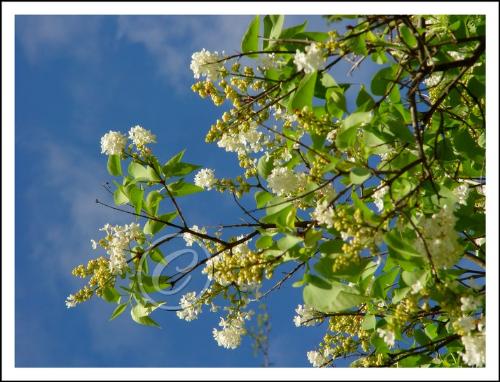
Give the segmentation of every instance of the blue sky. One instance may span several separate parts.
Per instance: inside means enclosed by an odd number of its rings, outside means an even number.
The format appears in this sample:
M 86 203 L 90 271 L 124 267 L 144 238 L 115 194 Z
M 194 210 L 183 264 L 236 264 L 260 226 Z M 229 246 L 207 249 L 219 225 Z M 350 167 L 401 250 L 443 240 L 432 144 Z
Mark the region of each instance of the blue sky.
M 155 152 L 164 161 L 185 147 L 187 161 L 216 169 L 218 177 L 238 174 L 236 156 L 204 142 L 205 133 L 221 112 L 189 90 L 193 80 L 189 66 L 191 53 L 204 48 L 232 53 L 236 51 L 251 16 L 16 16 L 16 227 L 16 317 L 16 366 L 120 366 L 192 367 L 260 366 L 262 359 L 253 357 L 249 339 L 244 339 L 242 347 L 236 350 L 225 350 L 216 345 L 211 333 L 220 316 L 207 311 L 196 321 L 189 323 L 180 320 L 171 312 L 156 312 L 153 316 L 162 326 L 161 330 L 136 325 L 127 313 L 112 322 L 107 322 L 113 307 L 96 299 L 68 311 L 64 304 L 65 296 L 81 287 L 81 281 L 70 276 L 71 268 L 93 256 L 89 241 L 98 236 L 97 229 L 107 222 L 114 224 L 129 222 L 129 217 L 97 205 L 95 199 L 110 200 L 101 184 L 111 180 L 105 169 L 106 157 L 100 153 L 99 138 L 109 130 L 127 131 L 133 125 L 140 124 L 158 135 Z M 301 289 L 284 288 L 267 299 L 273 327 L 270 339 L 270 360 L 277 367 L 309 366 L 305 354 L 319 343 L 324 328 L 295 328 L 292 321 L 295 306 L 302 302 Z M 213 191 L 184 199 L 181 203 L 190 224 L 207 225 L 236 221 L 241 216 L 230 197 Z M 319 17 L 313 17 L 310 30 L 325 25 Z M 289 26 L 304 18 L 296 16 L 287 20 Z M 171 297 L 169 302 L 177 301 L 180 295 Z M 171 250 L 182 248 L 178 242 Z

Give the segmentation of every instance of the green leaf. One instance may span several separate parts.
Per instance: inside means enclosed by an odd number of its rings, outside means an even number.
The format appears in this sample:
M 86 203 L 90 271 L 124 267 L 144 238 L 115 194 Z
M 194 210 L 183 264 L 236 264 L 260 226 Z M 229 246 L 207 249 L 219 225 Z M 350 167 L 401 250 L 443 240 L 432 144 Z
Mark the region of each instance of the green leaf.
M 343 122 L 343 126 L 346 130 L 352 127 L 357 127 L 369 124 L 371 122 L 373 115 L 373 113 L 369 112 L 357 112 L 350 114 Z
M 272 214 L 269 214 L 259 220 L 264 223 L 277 224 L 278 228 L 287 229 L 293 229 L 296 213 L 296 208 L 292 205 L 285 206 L 285 207 L 281 209 L 277 212 Z
M 177 215 L 177 211 L 176 211 L 161 215 L 156 218 L 157 220 L 155 220 L 149 219 L 146 223 L 143 230 L 145 234 L 154 235 L 164 228 L 166 224 L 166 223 L 163 222 L 171 222 Z
M 342 150 L 350 147 L 353 146 L 356 140 L 357 132 L 357 127 L 352 127 L 350 128 L 341 128 L 338 133 L 335 140 L 337 148 Z
M 353 168 L 350 172 L 350 177 L 351 183 L 356 184 L 361 184 L 371 177 L 371 173 L 368 169 L 364 168 L 356 167 L 357 168 Z
M 187 183 L 182 179 L 174 183 L 169 184 L 168 187 L 169 191 L 171 192 L 174 197 L 178 197 L 187 195 L 195 193 L 202 192 L 203 188 L 200 187 L 190 183 Z
M 303 241 L 303 239 L 299 237 L 291 235 L 286 234 L 283 238 L 279 239 L 277 243 L 279 249 L 283 251 L 285 251 L 293 247 L 299 243 Z
M 362 323 L 361 326 L 364 330 L 374 330 L 376 327 L 376 322 L 377 324 L 376 317 L 373 315 L 366 315 L 364 318 Z
M 420 258 L 421 254 L 417 251 L 414 248 L 410 243 L 402 238 L 397 231 L 392 231 L 385 234 L 384 238 L 387 245 L 394 251 L 402 256 L 406 258 L 416 257 Z
M 120 155 L 114 154 L 116 155 L 110 155 L 108 156 L 107 169 L 109 174 L 115 176 L 121 176 L 122 174 L 121 160 Z
M 129 175 L 137 181 L 156 181 L 160 180 L 160 179 L 155 172 L 153 168 L 149 166 L 145 167 L 142 165 L 133 161 L 128 165 L 128 171 Z
M 276 39 L 278 39 L 281 33 L 284 22 L 284 15 L 266 15 L 264 18 L 264 37 L 270 40 L 263 39 L 263 48 L 268 49 L 272 47 L 276 44 Z
M 189 163 L 179 162 L 172 165 L 167 165 L 163 166 L 162 171 L 165 176 L 167 178 L 175 176 L 185 176 L 202 167 L 199 165 L 191 164 Z
M 254 195 L 256 202 L 256 207 L 259 208 L 263 208 L 266 204 L 268 202 L 273 198 L 273 195 L 266 191 L 256 191 Z
M 273 161 L 270 157 L 268 161 L 264 155 L 259 158 L 257 165 L 257 169 L 258 175 L 265 179 L 268 177 L 274 167 L 273 165 Z
M 416 38 L 413 34 L 411 30 L 405 25 L 401 25 L 399 29 L 400 29 L 401 36 L 404 41 L 410 48 L 414 49 L 418 46 L 418 42 Z
M 367 91 L 366 91 L 364 86 L 362 85 L 356 99 L 356 104 L 360 109 L 365 110 L 371 110 L 375 104 L 374 100 L 373 99 Z
M 398 275 L 400 270 L 398 267 L 394 267 L 389 271 L 384 273 L 376 278 L 373 285 L 372 292 L 373 296 L 378 298 L 385 299 L 395 280 Z
M 161 193 L 155 190 L 154 190 L 150 192 L 149 192 L 143 205 L 145 211 L 149 214 L 153 216 L 156 216 L 159 208 L 159 205 L 161 201 L 164 197 Z
M 306 74 L 301 80 L 295 93 L 291 99 L 289 106 L 289 111 L 297 110 L 301 110 L 305 106 L 309 107 L 312 111 L 312 100 L 314 95 L 314 91 L 316 82 L 317 72 Z
M 261 249 L 266 249 L 272 246 L 273 242 L 273 240 L 271 236 L 261 236 L 255 243 L 256 248 Z
M 361 295 L 353 288 L 343 284 L 334 282 L 330 284 L 329 289 L 321 288 L 312 284 L 308 284 L 304 289 L 303 294 L 304 302 L 308 305 L 321 312 L 328 313 L 338 312 L 346 310 L 367 301 L 367 297 Z
M 116 183 L 115 184 L 117 188 L 113 193 L 113 197 L 115 205 L 122 205 L 128 203 L 129 201 L 123 186 Z
M 133 186 L 129 191 L 128 195 L 131 203 L 135 208 L 135 213 L 139 215 L 142 209 L 144 190 L 141 189 L 137 187 Z
M 124 303 L 119 305 L 114 309 L 114 310 L 109 320 L 113 320 L 122 314 L 126 309 L 128 305 L 128 303 Z
M 154 293 L 170 287 L 172 285 L 168 282 L 169 278 L 170 277 L 161 275 L 159 276 L 150 276 L 143 274 L 138 279 L 138 284 L 141 292 L 148 293 Z
M 161 328 L 159 324 L 151 318 L 147 316 L 143 316 L 145 317 L 138 317 L 136 318 L 132 317 L 136 323 L 146 326 Z
M 120 299 L 120 295 L 118 291 L 113 287 L 105 287 L 102 291 L 102 298 L 107 302 L 111 303 L 115 303 Z
M 382 96 L 386 93 L 391 81 L 395 80 L 395 72 L 392 66 L 386 67 L 381 69 L 380 71 L 376 73 L 372 80 L 371 85 L 371 91 L 374 95 L 378 95 Z
M 243 53 L 253 52 L 254 51 L 258 51 L 258 44 L 259 22 L 259 16 L 255 16 L 250 23 L 243 37 L 241 44 L 241 49 Z M 252 54 L 248 57 L 258 57 L 258 54 Z
M 339 239 L 334 239 L 336 240 L 330 240 L 323 243 L 319 246 L 319 252 L 322 253 L 326 254 L 339 253 L 341 252 L 341 249 L 344 243 L 344 241 Z
M 152 249 L 154 250 L 149 251 L 149 253 L 151 260 L 155 262 L 161 264 L 166 265 L 169 263 L 168 262 L 165 258 L 162 252 L 159 248 Z
M 287 28 L 282 31 L 280 35 L 280 39 L 289 39 L 294 37 L 298 34 L 303 32 L 305 29 L 307 25 L 307 20 L 302 23 L 302 24 Z

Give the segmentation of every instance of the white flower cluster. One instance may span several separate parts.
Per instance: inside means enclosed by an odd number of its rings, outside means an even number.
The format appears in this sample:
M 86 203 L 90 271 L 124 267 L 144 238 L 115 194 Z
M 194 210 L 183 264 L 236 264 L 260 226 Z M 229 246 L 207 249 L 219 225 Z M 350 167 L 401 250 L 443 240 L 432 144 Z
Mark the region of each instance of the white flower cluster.
M 379 212 L 382 212 L 384 208 L 384 198 L 388 191 L 389 191 L 389 187 L 387 185 L 380 188 L 373 193 L 372 196 L 374 200 L 374 204 L 375 204 Z
M 229 349 L 236 349 L 240 345 L 241 341 L 241 337 L 246 334 L 246 332 L 244 320 L 250 318 L 250 313 L 245 313 L 237 312 L 235 315 L 227 319 L 221 318 L 219 324 L 222 329 L 221 330 L 213 329 L 213 336 L 219 346 Z
M 296 327 L 305 326 L 312 326 L 316 324 L 321 322 L 321 319 L 317 318 L 318 314 L 313 308 L 307 305 L 298 305 L 295 311 L 298 314 L 294 317 L 293 321 Z
M 469 316 L 463 316 L 461 317 L 455 321 L 456 326 L 458 326 L 463 332 L 468 334 L 476 328 L 476 321 L 473 317 Z
M 377 332 L 379 335 L 384 341 L 389 348 L 390 348 L 394 347 L 395 343 L 395 334 L 394 332 L 390 330 L 386 330 L 378 327 Z
M 420 281 L 422 280 L 418 280 L 413 284 L 411 286 L 411 292 L 412 294 L 416 294 L 420 292 L 424 287 L 424 284 Z
M 202 243 L 201 239 L 197 236 L 189 232 L 185 232 L 184 234 L 183 232 L 183 238 L 186 242 L 186 246 L 192 246 L 196 241 L 199 245 L 200 244 Z M 206 234 L 207 232 L 205 228 L 201 226 L 201 228 L 196 225 L 193 225 L 190 229 L 195 232 Z
M 206 168 L 199 170 L 199 172 L 195 175 L 194 181 L 195 185 L 204 188 L 208 190 L 211 190 L 214 185 L 215 185 L 217 181 L 214 170 Z
M 438 213 L 433 214 L 430 218 L 424 217 L 420 220 L 421 229 L 421 233 L 424 239 L 435 267 L 439 269 L 444 268 L 448 268 L 454 265 L 460 258 L 463 253 L 463 249 L 458 241 L 458 235 L 454 228 L 456 222 L 456 218 L 453 212 L 453 208 L 448 205 L 444 205 Z M 427 252 L 422 239 L 418 238 L 415 243 L 415 248 L 424 255 Z
M 104 153 L 106 155 L 120 155 L 124 151 L 127 141 L 127 137 L 119 132 L 114 131 L 110 131 L 101 137 L 101 153 Z
M 209 81 L 215 80 L 220 76 L 220 72 L 224 67 L 223 62 L 217 62 L 223 57 L 224 51 L 221 56 L 217 51 L 212 53 L 206 50 L 207 49 L 202 49 L 201 51 L 193 53 L 191 62 L 190 67 L 193 72 L 195 79 L 199 79 L 201 75 L 205 77 Z
M 456 188 L 454 189 L 454 193 L 457 198 L 457 201 L 459 204 L 466 205 L 469 192 L 469 188 L 467 184 L 461 184 Z
M 75 296 L 71 294 L 66 298 L 66 299 L 65 303 L 67 308 L 74 308 L 77 304 L 77 302 L 75 300 Z
M 106 232 L 107 236 L 103 245 L 110 257 L 109 266 L 110 272 L 117 275 L 123 273 L 127 267 L 127 262 L 125 254 L 125 250 L 128 249 L 130 243 L 144 238 L 144 235 L 139 225 L 135 223 L 122 226 L 118 225 L 112 226 L 107 224 L 99 230 Z
M 122 133 L 114 131 L 110 131 L 101 137 L 101 152 L 107 155 L 121 155 L 125 149 L 127 142 L 127 137 Z M 147 130 L 137 124 L 131 128 L 128 133 L 129 138 L 137 148 L 138 150 L 142 151 L 146 149 L 146 144 L 152 143 L 156 143 L 156 136 L 151 131 Z
M 156 136 L 149 130 L 145 129 L 138 124 L 130 129 L 129 133 L 129 137 L 132 141 L 136 147 L 140 149 L 145 147 L 146 144 L 152 143 L 156 143 Z
M 261 70 L 267 70 L 275 68 L 279 68 L 285 65 L 286 63 L 282 57 L 278 57 L 275 53 L 271 53 L 266 55 L 265 55 L 260 58 L 260 65 Z
M 248 129 L 240 131 L 236 134 L 228 133 L 224 133 L 217 144 L 219 147 L 223 148 L 228 152 L 235 152 L 241 155 L 252 152 L 255 153 L 262 151 L 264 142 L 264 134 L 257 130 L 258 126 L 256 122 L 250 122 Z
M 333 207 L 329 206 L 329 200 L 325 200 L 318 203 L 314 211 L 311 215 L 314 220 L 318 221 L 319 224 L 323 224 L 327 226 L 327 228 L 332 228 L 334 224 L 335 213 Z
M 201 304 L 197 301 L 196 292 L 189 292 L 181 297 L 179 304 L 182 310 L 178 310 L 176 313 L 179 318 L 186 321 L 191 321 L 196 319 L 201 312 L 202 308 L 201 309 Z
M 472 298 L 474 297 L 468 296 L 464 296 L 460 298 L 461 306 L 461 311 L 464 312 L 473 312 L 480 308 L 482 304 L 481 300 L 477 299 Z
M 268 185 L 274 193 L 280 196 L 283 196 L 291 194 L 298 190 L 299 188 L 304 186 L 307 180 L 305 174 L 297 174 L 292 170 L 286 167 L 275 167 L 272 171 L 267 180 L 268 181 Z
M 478 333 L 474 334 L 469 334 L 460 338 L 463 344 L 466 352 L 461 354 L 463 360 L 468 366 L 483 367 L 485 364 L 486 358 L 485 333 Z
M 319 69 L 325 61 L 323 50 L 319 48 L 317 44 L 313 43 L 305 48 L 305 53 L 297 49 L 296 53 L 294 57 L 294 63 L 297 67 L 298 71 L 304 70 L 305 74 L 311 73 Z
M 274 118 L 277 120 L 282 120 L 286 122 L 292 123 L 297 121 L 298 119 L 297 115 L 293 114 L 287 113 L 286 108 L 278 104 L 276 104 L 272 106 L 271 105 L 270 109 L 273 113 Z
M 328 360 L 323 353 L 316 351 L 310 351 L 307 353 L 307 357 L 309 361 L 312 365 L 314 367 L 320 367 L 324 365 L 328 362 Z

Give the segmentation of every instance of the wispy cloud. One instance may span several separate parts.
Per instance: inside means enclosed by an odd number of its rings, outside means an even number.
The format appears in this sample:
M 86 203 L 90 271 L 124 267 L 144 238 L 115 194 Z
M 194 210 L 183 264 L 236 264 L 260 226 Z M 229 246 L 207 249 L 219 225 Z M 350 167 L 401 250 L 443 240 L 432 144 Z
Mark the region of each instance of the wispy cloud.
M 100 41 L 99 37 L 103 23 L 103 17 L 99 16 L 63 16 L 42 15 L 38 16 L 16 16 L 16 37 L 21 44 L 27 57 L 32 64 L 36 64 L 42 60 L 50 59 L 62 55 L 66 55 L 87 61 L 90 60 L 98 60 L 100 51 Z
M 156 61 L 158 72 L 173 85 L 180 86 L 191 74 L 189 68 L 192 53 L 203 48 L 229 52 L 238 51 L 240 39 L 248 23 L 250 16 L 144 16 L 119 16 L 117 35 L 119 39 L 124 39 L 143 45 Z

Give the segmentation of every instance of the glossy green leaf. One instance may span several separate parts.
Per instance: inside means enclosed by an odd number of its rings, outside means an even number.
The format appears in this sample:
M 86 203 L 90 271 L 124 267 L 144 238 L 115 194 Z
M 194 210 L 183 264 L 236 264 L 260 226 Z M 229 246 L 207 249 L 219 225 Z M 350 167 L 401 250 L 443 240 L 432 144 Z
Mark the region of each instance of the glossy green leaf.
M 404 41 L 409 47 L 413 49 L 417 48 L 418 44 L 417 38 L 414 35 L 410 28 L 405 25 L 401 25 L 399 29 L 401 34 L 401 36 Z
M 143 230 L 145 234 L 154 235 L 157 233 L 166 226 L 166 222 L 170 222 L 177 216 L 177 212 L 176 211 L 161 215 L 156 218 L 156 220 L 149 219 L 144 226 Z
M 174 197 L 179 197 L 192 194 L 195 193 L 202 192 L 204 189 L 200 187 L 190 183 L 186 182 L 182 179 L 178 181 L 167 185 L 170 192 L 171 192 Z
M 114 309 L 114 310 L 109 320 L 113 320 L 122 314 L 126 309 L 128 305 L 128 303 L 124 303 L 119 305 Z
M 356 167 L 357 168 L 353 168 L 350 172 L 350 179 L 353 184 L 361 184 L 371 177 L 371 173 L 368 169 Z
M 312 103 L 316 81 L 317 73 L 316 71 L 305 75 L 300 82 L 296 91 L 291 99 L 289 107 L 289 111 L 297 110 L 301 110 L 305 106 L 309 107 L 312 111 Z
M 258 42 L 259 27 L 260 23 L 259 20 L 259 16 L 255 16 L 250 23 L 243 37 L 241 44 L 241 49 L 243 53 L 253 52 L 254 51 L 259 51 Z M 258 54 L 252 54 L 248 57 L 258 57 Z
M 121 176 L 122 174 L 121 160 L 120 155 L 109 155 L 108 158 L 107 165 L 107 169 L 109 174 L 115 176 Z

